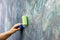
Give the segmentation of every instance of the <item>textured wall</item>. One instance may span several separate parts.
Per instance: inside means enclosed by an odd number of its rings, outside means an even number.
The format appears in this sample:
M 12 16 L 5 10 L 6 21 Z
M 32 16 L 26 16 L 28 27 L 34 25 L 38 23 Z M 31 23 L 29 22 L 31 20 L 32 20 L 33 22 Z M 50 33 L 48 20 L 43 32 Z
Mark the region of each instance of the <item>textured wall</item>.
M 29 22 L 29 26 L 24 29 L 23 31 L 19 31 L 15 33 L 9 38 L 7 39 L 10 40 L 60 40 L 60 0 L 0 0 L 0 34 L 1 32 L 5 32 L 9 30 L 10 30 L 11 27 L 15 24 L 21 22 L 21 16 L 25 15 L 28 16 Z

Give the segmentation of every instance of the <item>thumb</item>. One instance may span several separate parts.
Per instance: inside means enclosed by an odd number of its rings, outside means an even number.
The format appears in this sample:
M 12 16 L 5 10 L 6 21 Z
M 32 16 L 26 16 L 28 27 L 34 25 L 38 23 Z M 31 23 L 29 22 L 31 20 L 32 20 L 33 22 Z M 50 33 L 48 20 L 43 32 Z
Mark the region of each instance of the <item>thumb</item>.
M 16 29 L 17 31 L 22 29 L 19 28 Z

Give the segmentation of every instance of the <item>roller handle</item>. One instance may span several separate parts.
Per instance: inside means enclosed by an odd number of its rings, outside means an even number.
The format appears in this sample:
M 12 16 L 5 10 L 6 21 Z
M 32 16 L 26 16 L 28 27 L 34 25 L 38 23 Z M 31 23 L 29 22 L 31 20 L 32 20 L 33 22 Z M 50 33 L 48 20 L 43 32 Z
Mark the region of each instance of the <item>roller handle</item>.
M 23 29 L 24 28 L 23 25 L 20 25 L 17 27 Z

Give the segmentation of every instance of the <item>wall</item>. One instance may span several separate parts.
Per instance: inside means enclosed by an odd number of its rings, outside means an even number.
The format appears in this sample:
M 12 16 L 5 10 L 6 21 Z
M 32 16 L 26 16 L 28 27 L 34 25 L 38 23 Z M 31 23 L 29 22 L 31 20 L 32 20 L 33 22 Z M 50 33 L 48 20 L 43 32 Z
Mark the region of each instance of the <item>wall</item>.
M 60 40 L 60 1 L 58 0 L 0 0 L 0 33 L 5 32 L 9 30 L 10 30 L 13 25 L 22 21 L 21 19 L 21 15 L 22 17 L 24 15 L 28 17 L 29 21 L 29 26 L 24 29 L 25 30 L 19 31 L 15 33 L 10 37 L 6 40 Z

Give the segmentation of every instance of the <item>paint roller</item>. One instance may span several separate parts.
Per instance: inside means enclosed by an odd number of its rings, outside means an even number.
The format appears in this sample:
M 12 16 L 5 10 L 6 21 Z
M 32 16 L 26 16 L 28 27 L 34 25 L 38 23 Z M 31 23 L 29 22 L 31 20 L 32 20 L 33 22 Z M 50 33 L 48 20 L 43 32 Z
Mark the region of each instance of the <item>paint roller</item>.
M 28 26 L 28 17 L 26 16 L 22 16 L 22 24 L 18 27 L 22 29 L 27 26 Z

